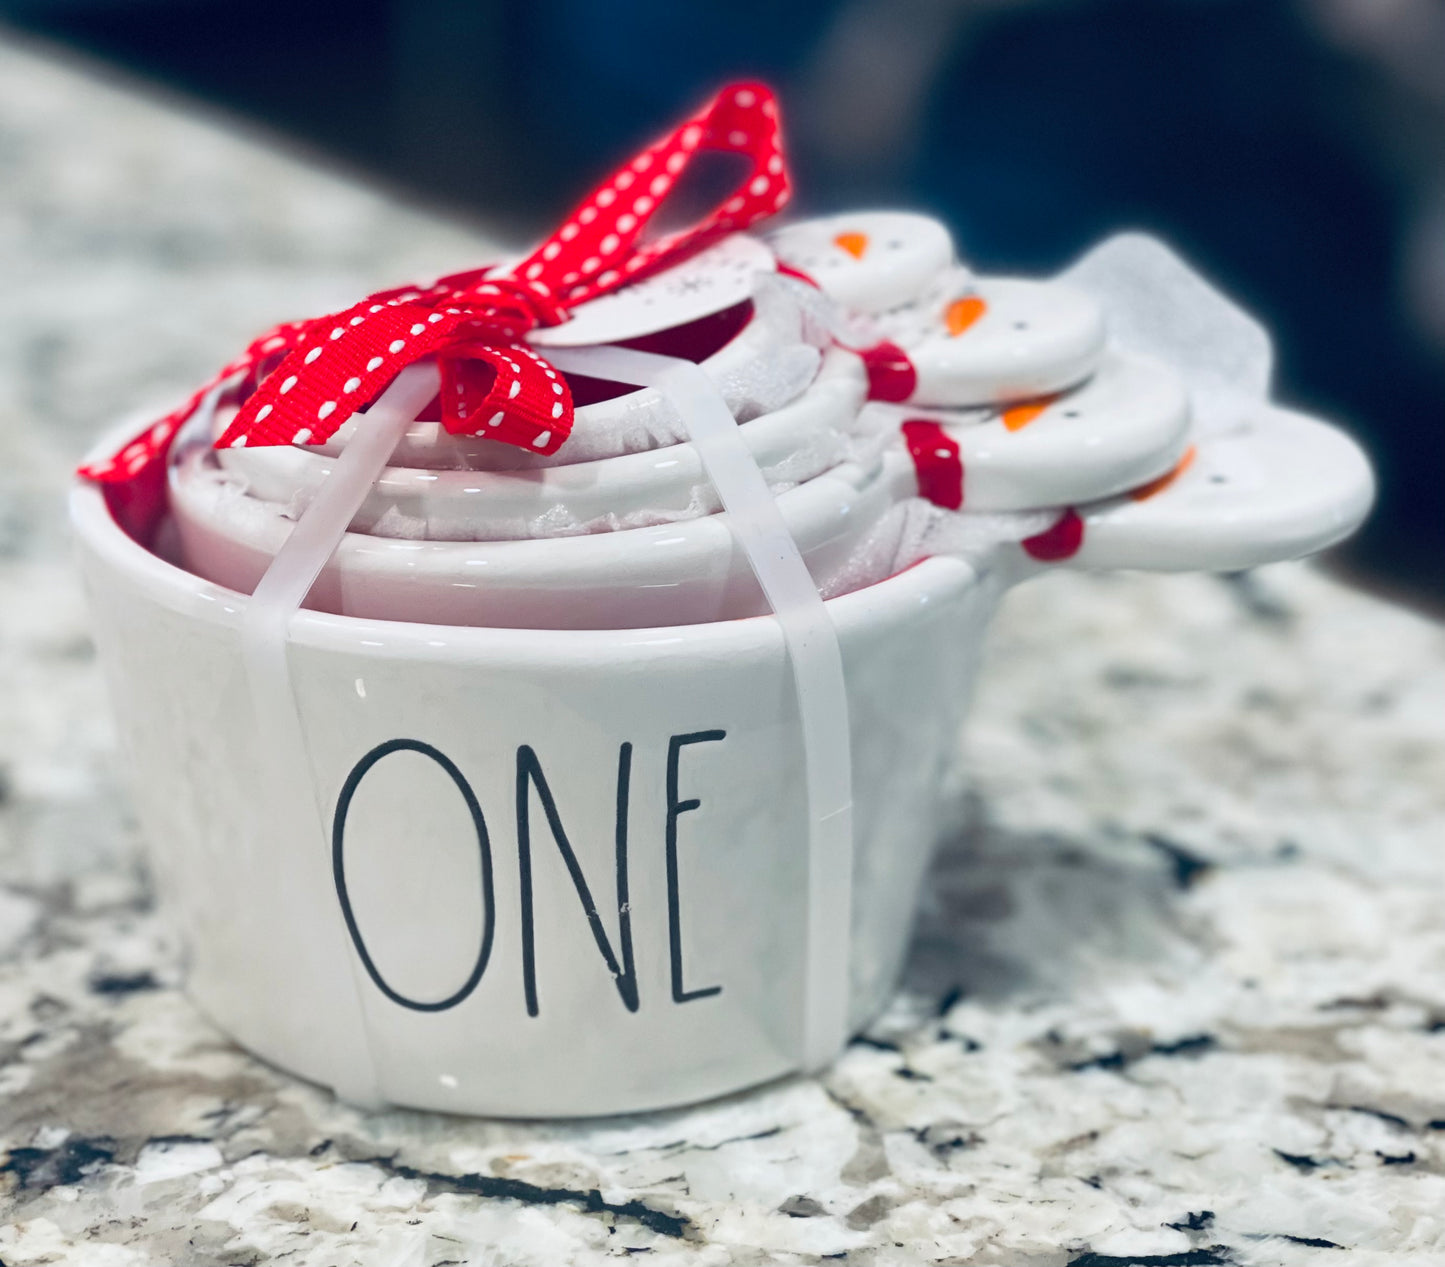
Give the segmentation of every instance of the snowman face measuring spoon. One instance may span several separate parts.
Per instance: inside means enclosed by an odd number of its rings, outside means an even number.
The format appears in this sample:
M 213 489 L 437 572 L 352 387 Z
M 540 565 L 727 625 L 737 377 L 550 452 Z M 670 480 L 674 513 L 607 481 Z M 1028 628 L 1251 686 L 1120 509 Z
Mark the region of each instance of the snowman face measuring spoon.
M 809 276 L 831 299 L 850 311 L 867 315 L 866 328 L 873 341 L 885 340 L 905 355 L 912 369 L 912 387 L 901 398 L 910 403 L 958 407 L 1008 402 L 1062 390 L 1082 382 L 1095 368 L 1105 344 L 1105 320 L 1098 304 L 1079 290 L 1059 283 L 975 276 L 956 265 L 952 240 L 943 224 L 922 215 L 878 212 L 847 215 L 800 223 L 776 232 L 769 240 L 781 262 Z
M 914 370 L 915 384 L 907 399 L 911 403 L 941 407 L 1011 402 L 1063 390 L 1083 382 L 1098 366 L 1106 341 L 1106 326 L 1100 306 L 1083 292 L 1060 283 L 1004 278 L 970 277 L 956 273 L 924 296 L 875 320 L 876 331 L 905 353 Z
M 1196 438 L 1171 472 L 1126 494 L 1066 511 L 1041 548 L 1024 552 L 1040 563 L 1063 550 L 1068 565 L 1085 568 L 1166 571 L 1234 571 L 1317 552 L 1345 538 L 1361 524 L 1374 498 L 1374 478 L 1367 457 L 1345 432 L 1308 416 L 1257 402 L 1234 427 Z
M 833 300 L 853 312 L 880 314 L 919 297 L 955 262 L 952 237 L 941 223 L 926 216 L 897 212 L 874 212 L 843 215 L 789 225 L 768 236 L 767 242 L 782 263 L 805 274 Z
M 903 428 L 915 450 L 929 442 L 930 432 L 918 423 L 934 423 L 940 430 L 936 441 L 957 453 L 932 453 L 934 460 L 958 462 L 962 509 L 995 512 L 1059 507 L 1102 498 L 1133 488 L 1168 471 L 1180 459 L 1188 442 L 1190 412 L 1185 387 L 1177 375 L 1157 361 L 1110 351 L 1087 382 L 1069 392 L 998 409 L 963 411 L 871 404 L 867 413 L 889 417 Z M 920 462 L 926 464 L 931 454 L 917 451 Z

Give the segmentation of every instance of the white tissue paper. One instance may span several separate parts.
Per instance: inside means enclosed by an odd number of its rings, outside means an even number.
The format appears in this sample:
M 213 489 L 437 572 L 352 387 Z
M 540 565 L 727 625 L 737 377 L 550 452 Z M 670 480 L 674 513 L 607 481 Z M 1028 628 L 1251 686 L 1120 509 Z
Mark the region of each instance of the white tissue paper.
M 1190 393 L 1196 428 L 1205 434 L 1229 428 L 1240 419 L 1242 409 L 1268 398 L 1273 368 L 1273 347 L 1266 329 L 1189 266 L 1176 252 L 1159 240 L 1143 233 L 1126 233 L 1112 237 L 1090 251 L 1059 277 L 1095 298 L 1105 309 L 1111 341 L 1118 347 L 1143 354 L 1167 364 L 1184 378 Z

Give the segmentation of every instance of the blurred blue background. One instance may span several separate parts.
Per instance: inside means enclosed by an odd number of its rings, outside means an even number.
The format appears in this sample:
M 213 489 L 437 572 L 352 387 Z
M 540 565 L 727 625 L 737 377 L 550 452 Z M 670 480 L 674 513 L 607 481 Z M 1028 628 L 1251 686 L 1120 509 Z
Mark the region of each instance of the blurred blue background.
M 373 175 L 526 239 L 544 231 L 596 177 L 731 76 L 762 75 L 782 91 L 803 212 L 872 204 L 930 209 L 952 223 L 966 260 L 983 270 L 1056 271 L 1102 235 L 1139 226 L 1165 237 L 1267 322 L 1277 338 L 1279 396 L 1347 423 L 1367 441 L 1382 473 L 1381 508 L 1342 559 L 1355 575 L 1438 608 L 1445 605 L 1445 7 L 1445 0 L 816 0 L 680 3 L 676 0 L 538 0 L 514 4 L 459 0 L 0 0 L 0 13 L 15 26 L 94 54 L 297 138 Z

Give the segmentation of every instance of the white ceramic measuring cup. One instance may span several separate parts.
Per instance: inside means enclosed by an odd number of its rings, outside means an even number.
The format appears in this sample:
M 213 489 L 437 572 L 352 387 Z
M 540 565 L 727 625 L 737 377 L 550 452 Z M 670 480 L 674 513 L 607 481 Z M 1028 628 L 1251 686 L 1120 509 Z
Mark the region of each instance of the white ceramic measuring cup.
M 766 617 L 648 629 L 559 631 L 464 628 L 299 612 L 290 623 L 289 671 L 308 747 L 318 817 L 292 848 L 257 813 L 267 794 L 240 649 L 247 598 L 165 562 L 120 531 L 95 485 L 74 490 L 72 517 L 141 820 L 172 912 L 190 949 L 190 994 L 224 1029 L 262 1057 L 328 1086 L 370 1086 L 379 1100 L 456 1112 L 537 1116 L 624 1112 L 695 1101 L 774 1078 L 798 1067 L 806 811 L 791 674 L 777 624 Z M 829 603 L 842 651 L 852 720 L 855 847 L 849 1028 L 861 1027 L 883 1005 L 901 963 L 917 892 L 933 846 L 947 830 L 957 736 L 1000 582 L 955 559 L 936 559 Z

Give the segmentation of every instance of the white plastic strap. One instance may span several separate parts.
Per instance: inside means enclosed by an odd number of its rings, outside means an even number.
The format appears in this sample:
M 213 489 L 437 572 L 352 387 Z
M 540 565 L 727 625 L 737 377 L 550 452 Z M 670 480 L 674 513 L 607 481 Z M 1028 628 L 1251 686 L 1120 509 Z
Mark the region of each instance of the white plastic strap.
M 243 659 L 251 694 L 262 773 L 269 792 L 261 812 L 269 815 L 269 831 L 292 846 L 290 853 L 307 872 L 318 893 L 330 892 L 328 853 L 316 844 L 328 837 L 323 809 L 316 798 L 308 749 L 292 687 L 288 649 L 290 624 L 410 423 L 435 394 L 439 380 L 435 366 L 414 366 L 402 371 L 366 414 L 366 425 L 358 430 L 270 563 L 247 604 L 241 633 Z M 382 1103 L 362 1002 L 362 980 L 337 903 L 321 900 L 315 910 L 332 913 L 336 935 L 333 944 L 343 951 L 350 970 L 327 991 L 345 1014 L 338 1019 L 348 1027 L 353 1058 L 347 1062 L 348 1079 L 334 1088 L 342 1098 L 365 1107 Z
M 802 1062 L 805 1069 L 818 1070 L 831 1063 L 848 1039 L 853 853 L 851 754 L 848 706 L 841 652 L 831 617 L 760 470 L 717 386 L 699 366 L 684 360 L 613 346 L 547 349 L 548 359 L 560 369 L 599 379 L 654 387 L 673 400 L 761 587 L 779 622 L 792 666 L 802 734 L 809 819 L 808 884 L 802 1015 Z

